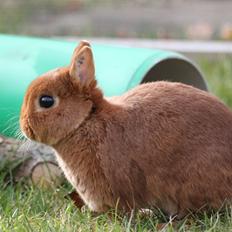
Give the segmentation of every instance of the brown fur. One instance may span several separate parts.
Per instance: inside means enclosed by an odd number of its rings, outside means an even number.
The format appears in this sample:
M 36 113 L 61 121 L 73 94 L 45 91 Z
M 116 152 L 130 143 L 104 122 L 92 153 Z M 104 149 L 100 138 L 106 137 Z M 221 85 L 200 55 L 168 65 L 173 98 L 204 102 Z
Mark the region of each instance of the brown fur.
M 133 208 L 144 208 L 150 206 L 155 206 L 160 208 L 169 215 L 183 216 L 190 210 L 194 211 L 204 206 L 212 208 L 218 208 L 226 201 L 230 201 L 232 196 L 232 112 L 214 96 L 193 87 L 178 83 L 160 82 L 143 84 L 129 91 L 124 95 L 107 99 L 103 97 L 102 92 L 96 86 L 96 81 L 94 77 L 94 65 L 90 45 L 83 41 L 75 51 L 70 67 L 62 68 L 45 74 L 32 82 L 26 94 L 22 108 L 20 123 L 23 131 L 29 138 L 52 146 L 57 152 L 57 159 L 67 178 L 76 189 L 81 198 L 93 211 L 102 212 L 117 205 L 119 209 L 129 210 Z M 38 97 L 44 94 L 49 94 L 60 99 L 57 105 L 48 109 L 39 109 L 38 104 Z

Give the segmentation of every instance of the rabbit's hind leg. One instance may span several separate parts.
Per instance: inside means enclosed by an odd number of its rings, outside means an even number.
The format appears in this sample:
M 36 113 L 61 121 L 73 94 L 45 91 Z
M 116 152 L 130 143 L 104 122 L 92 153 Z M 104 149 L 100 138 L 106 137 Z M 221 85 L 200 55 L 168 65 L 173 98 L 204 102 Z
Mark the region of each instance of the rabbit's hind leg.
M 77 208 L 81 209 L 85 204 L 84 202 L 76 191 L 73 191 L 67 195 L 66 194 L 66 198 L 67 198 L 71 199 Z

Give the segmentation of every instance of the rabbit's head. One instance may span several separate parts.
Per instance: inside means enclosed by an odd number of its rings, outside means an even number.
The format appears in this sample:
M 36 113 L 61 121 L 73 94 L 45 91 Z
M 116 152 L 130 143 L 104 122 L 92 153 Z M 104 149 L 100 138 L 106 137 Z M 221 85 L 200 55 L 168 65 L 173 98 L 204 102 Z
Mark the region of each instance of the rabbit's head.
M 20 125 L 23 132 L 30 139 L 50 145 L 54 145 L 77 129 L 80 125 L 89 115 L 96 101 L 102 98 L 102 92 L 96 88 L 96 84 L 93 57 L 89 43 L 85 41 L 81 41 L 79 45 L 75 50 L 72 58 L 70 66 L 56 69 L 56 70 L 48 72 L 34 80 L 29 87 L 25 95 L 21 111 L 20 121 Z

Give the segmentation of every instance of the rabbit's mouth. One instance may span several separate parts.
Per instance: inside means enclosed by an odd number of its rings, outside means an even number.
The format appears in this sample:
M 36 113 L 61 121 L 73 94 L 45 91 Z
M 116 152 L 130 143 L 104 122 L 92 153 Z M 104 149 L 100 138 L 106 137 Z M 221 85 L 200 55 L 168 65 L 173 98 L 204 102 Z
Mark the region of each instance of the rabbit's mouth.
M 30 125 L 29 121 L 28 119 L 26 124 L 25 122 L 22 128 L 22 131 L 24 135 L 27 139 L 36 140 L 36 137 L 34 132 L 31 126 Z
M 31 139 L 36 140 L 35 134 L 32 128 L 28 125 L 28 129 L 30 133 L 31 137 Z

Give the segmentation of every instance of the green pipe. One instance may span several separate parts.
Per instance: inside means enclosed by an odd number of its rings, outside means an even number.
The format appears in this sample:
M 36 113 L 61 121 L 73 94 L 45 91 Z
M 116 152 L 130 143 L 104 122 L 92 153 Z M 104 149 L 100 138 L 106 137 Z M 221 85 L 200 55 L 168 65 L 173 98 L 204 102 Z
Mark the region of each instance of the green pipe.
M 78 42 L 69 42 L 60 40 L 0 35 L 0 42 L 1 46 L 0 51 L 0 133 L 9 136 L 14 136 L 21 105 L 25 91 L 30 82 L 39 75 L 52 69 L 69 64 L 72 53 Z M 92 46 L 95 60 L 96 70 L 96 76 L 99 85 L 103 90 L 106 96 L 120 95 L 143 82 L 159 80 L 164 80 L 179 81 L 202 89 L 207 90 L 207 86 L 202 76 L 196 67 L 182 55 L 168 51 L 125 47 L 94 44 Z

